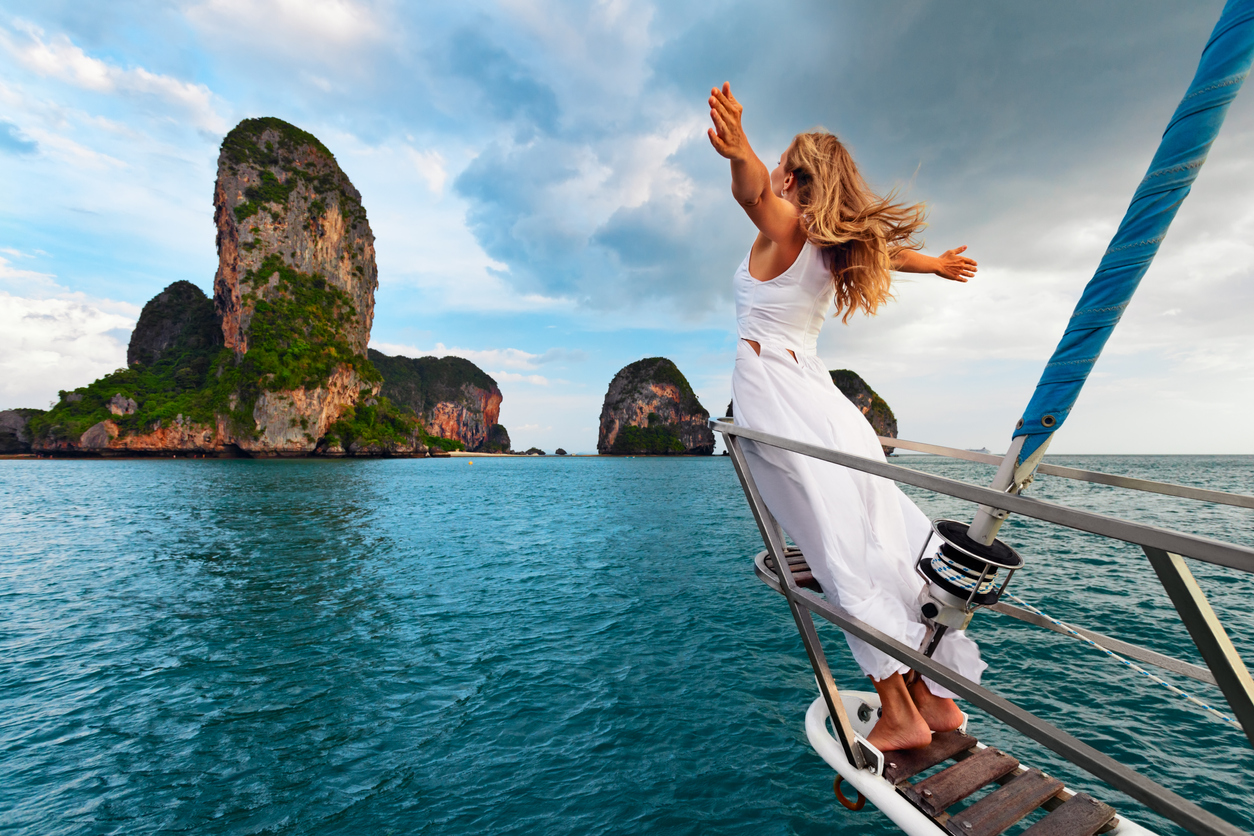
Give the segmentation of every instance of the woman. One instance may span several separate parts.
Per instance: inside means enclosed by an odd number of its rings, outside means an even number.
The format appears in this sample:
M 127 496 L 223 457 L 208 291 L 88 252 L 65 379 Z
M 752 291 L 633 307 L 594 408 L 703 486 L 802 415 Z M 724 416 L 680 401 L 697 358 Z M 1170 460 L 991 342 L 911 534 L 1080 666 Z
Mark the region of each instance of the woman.
M 933 274 L 962 283 L 976 272 L 976 262 L 961 255 L 965 246 L 932 258 L 919 253 L 914 236 L 923 226 L 923 206 L 898 204 L 872 193 L 838 138 L 824 132 L 798 134 L 771 173 L 753 152 L 741 127 L 742 108 L 726 84 L 711 91 L 711 145 L 731 163 L 732 192 L 760 232 L 734 279 L 739 343 L 732 383 L 735 419 L 738 425 L 883 461 L 882 447 L 863 414 L 838 391 L 816 353 L 817 335 L 834 301 L 845 322 L 857 310 L 871 316 L 890 296 L 890 270 Z M 921 647 L 928 631 L 919 607 L 925 585 L 913 565 L 933 535 L 928 519 L 891 481 L 763 445 L 745 444 L 746 459 L 766 504 L 803 552 L 825 593 L 851 615 L 912 647 Z M 855 660 L 872 679 L 884 711 L 868 740 L 882 751 L 927 746 L 932 732 L 956 729 L 964 717 L 948 691 L 920 676 L 907 683 L 908 667 L 855 638 L 846 636 Z M 933 654 L 938 661 L 977 682 L 985 666 L 974 643 L 961 631 L 950 631 Z

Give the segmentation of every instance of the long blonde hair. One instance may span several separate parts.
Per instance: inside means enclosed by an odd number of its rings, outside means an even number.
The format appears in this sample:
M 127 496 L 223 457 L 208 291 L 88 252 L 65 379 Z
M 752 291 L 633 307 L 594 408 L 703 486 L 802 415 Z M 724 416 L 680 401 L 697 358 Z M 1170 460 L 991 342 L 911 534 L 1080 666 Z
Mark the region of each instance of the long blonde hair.
M 925 226 L 925 206 L 896 202 L 895 192 L 880 198 L 870 189 L 845 146 L 832 134 L 821 130 L 797 135 L 783 159 L 784 170 L 793 174 L 797 183 L 797 198 L 807 239 L 822 249 L 835 283 L 837 312 L 845 323 L 858 309 L 871 316 L 891 297 L 891 259 L 901 251 L 921 249 L 923 243 L 915 237 Z

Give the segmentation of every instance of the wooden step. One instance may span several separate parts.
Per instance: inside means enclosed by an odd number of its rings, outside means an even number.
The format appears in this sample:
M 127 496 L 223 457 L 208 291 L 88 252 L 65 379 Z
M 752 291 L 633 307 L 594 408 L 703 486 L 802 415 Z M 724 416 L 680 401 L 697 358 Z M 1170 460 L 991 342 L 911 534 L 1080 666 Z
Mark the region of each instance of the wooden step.
M 1019 821 L 1061 790 L 1063 786 L 1062 782 L 1035 769 L 1028 769 L 1000 788 L 964 810 L 952 815 L 944 826 L 952 836 L 997 836 Z
M 928 746 L 916 749 L 888 751 L 884 752 L 885 762 L 883 777 L 891 783 L 897 784 L 967 750 L 976 746 L 977 742 L 975 738 L 957 731 L 934 733 L 931 742 Z
M 790 549 L 785 556 L 788 567 L 792 574 L 796 585 L 810 589 L 821 593 L 821 587 L 813 575 L 800 552 L 793 553 Z M 766 567 L 778 577 L 774 559 L 768 555 L 765 560 Z
M 1015 770 L 1019 764 L 1016 759 L 995 748 L 985 748 L 938 773 L 902 790 L 903 794 L 925 812 L 934 817 L 945 811 L 948 807 L 966 798 L 978 790 Z
M 1093 836 L 1115 817 L 1115 809 L 1083 793 L 1078 793 L 1021 834 L 1019 836 Z

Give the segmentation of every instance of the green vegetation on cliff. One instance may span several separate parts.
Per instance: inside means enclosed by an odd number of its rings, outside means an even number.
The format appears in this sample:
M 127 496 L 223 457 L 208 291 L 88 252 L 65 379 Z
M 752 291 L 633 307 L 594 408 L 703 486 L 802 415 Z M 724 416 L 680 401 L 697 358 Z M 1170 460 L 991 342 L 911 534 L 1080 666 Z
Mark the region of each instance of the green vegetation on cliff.
M 345 410 L 336 422 L 329 427 L 324 438 L 326 446 L 339 445 L 346 449 L 356 445 L 369 448 L 385 448 L 406 443 L 414 437 L 426 438 L 421 423 L 414 416 L 399 409 L 386 397 L 370 398 L 368 390 L 364 390 L 358 404 Z
M 270 171 L 263 169 L 260 174 L 261 182 L 259 186 L 251 186 L 244 190 L 247 202 L 236 207 L 234 211 L 238 221 L 242 221 L 258 212 L 262 204 L 271 203 L 286 205 L 291 192 L 295 187 L 295 181 L 285 185 Z
M 272 255 L 245 278 L 245 288 L 273 281 L 278 292 L 266 300 L 256 300 L 248 350 L 237 362 L 233 352 L 221 346 L 221 333 L 211 301 L 196 287 L 185 282 L 174 283 L 145 306 L 128 352 L 136 362 L 73 392 L 63 392 L 56 407 L 30 421 L 32 436 L 50 441 L 75 440 L 87 429 L 103 420 L 114 420 L 122 434 L 143 434 L 182 418 L 197 424 L 214 425 L 218 416 L 227 417 L 234 432 L 250 437 L 255 431 L 253 409 L 260 392 L 323 387 L 337 367 L 349 364 L 365 381 L 378 382 L 381 376 L 364 356 L 352 353 L 341 324 L 356 313 L 347 295 L 318 276 L 301 273 L 286 266 L 278 255 Z M 414 420 L 385 400 L 359 418 L 346 417 L 344 430 L 351 438 L 392 438 L 392 429 L 411 438 L 419 431 Z M 133 413 L 118 415 L 108 407 L 117 394 L 138 404 Z M 246 291 L 244 301 L 255 301 Z
M 274 166 L 279 164 L 279 152 L 294 154 L 303 146 L 311 146 L 333 161 L 335 157 L 326 146 L 312 134 L 276 117 L 264 117 L 242 120 L 223 140 L 221 150 L 223 157 L 234 164 L 252 164 L 258 166 Z M 262 134 L 269 130 L 278 135 L 277 143 L 261 141 Z
M 176 376 L 182 371 L 181 385 L 188 387 L 193 381 L 190 371 L 205 371 L 198 367 L 206 356 L 212 357 L 217 352 L 210 350 L 223 345 L 222 333 L 212 301 L 196 286 L 186 281 L 175 281 L 144 306 L 130 340 L 127 352 L 127 366 L 161 366 L 174 369 Z
M 233 209 L 236 219 L 241 223 L 270 204 L 285 206 L 298 178 L 305 181 L 322 198 L 335 198 L 345 222 L 349 224 L 364 223 L 367 219 L 360 195 L 342 171 L 331 151 L 312 134 L 275 117 L 244 119 L 224 138 L 221 148 L 221 161 L 235 167 L 251 166 L 259 170 L 261 182 L 244 190 L 246 201 Z M 327 204 L 320 198 L 310 204 L 310 220 L 315 221 L 325 213 Z M 311 156 L 324 158 L 319 161 L 310 160 Z
M 846 369 L 829 371 L 833 382 L 844 395 L 861 408 L 860 400 L 869 402 L 869 411 L 865 413 L 868 420 L 879 433 L 886 434 L 890 426 L 894 435 L 896 431 L 896 419 L 890 407 L 857 373 Z
M 486 440 L 482 446 L 481 452 L 494 453 L 507 453 L 511 451 L 512 447 L 512 443 L 507 430 L 504 426 L 498 423 L 491 426 L 488 431 Z
M 430 356 L 418 358 L 385 355 L 373 349 L 368 349 L 368 359 L 381 375 L 383 382 L 381 393 L 397 404 L 411 409 L 419 415 L 428 414 L 441 402 L 468 403 L 468 397 L 462 387 L 466 384 L 489 392 L 497 387 L 496 381 L 469 360 L 452 356 L 440 358 Z
M 339 365 L 352 365 L 364 379 L 373 382 L 381 381 L 379 373 L 366 357 L 354 353 L 344 333 L 343 323 L 357 316 L 349 296 L 318 275 L 301 273 L 287 266 L 280 256 L 272 254 L 256 270 L 246 274 L 241 284 L 243 303 L 256 305 L 249 328 L 248 349 L 239 366 L 241 395 L 252 389 L 282 390 L 317 387 L 324 384 Z M 257 299 L 255 288 L 276 282 L 267 299 Z
M 72 392 L 62 391 L 58 403 L 47 412 L 30 421 L 31 437 L 46 441 L 75 441 L 90 427 L 104 420 L 114 420 L 122 434 L 141 434 L 168 425 L 180 415 L 192 422 L 211 425 L 220 406 L 226 405 L 227 395 L 215 373 L 230 363 L 230 350 L 216 348 L 209 351 L 181 355 L 177 361 L 149 367 L 141 366 L 118 370 Z M 110 402 L 118 395 L 135 402 L 138 407 L 132 414 L 116 414 L 109 409 Z
M 146 432 L 181 416 L 196 423 L 213 424 L 215 412 L 226 411 L 230 383 L 222 381 L 232 353 L 224 348 L 211 301 L 195 286 L 187 282 L 175 282 L 144 306 L 127 351 L 130 368 L 120 369 L 72 392 L 61 391 L 59 402 L 50 410 L 30 420 L 31 437 L 50 441 L 75 440 L 87 429 L 105 419 L 113 420 L 122 432 Z M 135 402 L 138 408 L 129 414 L 115 414 L 108 406 L 117 395 Z
M 649 357 L 624 366 L 612 379 L 603 402 L 597 448 L 602 455 L 666 455 L 675 454 L 710 455 L 713 450 L 713 433 L 707 426 L 709 414 L 703 407 L 688 381 L 672 360 L 662 357 Z
M 677 388 L 681 398 L 679 406 L 683 411 L 695 413 L 704 411 L 692 387 L 673 361 L 663 357 L 651 357 L 637 361 L 623 368 L 615 378 L 622 381 L 619 391 L 625 396 L 629 397 L 651 384 L 671 384 Z
M 610 450 L 613 455 L 651 455 L 684 454 L 685 448 L 677 433 L 674 425 L 662 423 L 656 413 L 650 412 L 647 417 L 648 427 L 628 425 L 620 429 Z
M 191 283 L 174 282 L 145 306 L 128 348 L 128 366 L 74 391 L 61 393 L 60 402 L 30 423 L 31 433 L 46 445 L 73 452 L 83 432 L 108 419 L 116 424 L 121 437 L 140 436 L 178 424 L 183 429 L 169 436 L 136 443 L 145 449 L 188 443 L 188 429 L 224 430 L 218 442 L 231 439 L 252 453 L 291 452 L 307 441 L 311 450 L 328 417 L 326 410 L 357 402 L 336 421 L 336 432 L 350 443 L 369 446 L 412 441 L 423 434 L 420 422 L 387 399 L 373 397 L 382 378 L 365 355 L 377 272 L 373 257 L 373 240 L 359 194 L 327 148 L 316 137 L 278 118 L 245 119 L 223 138 L 215 199 L 220 265 L 219 308 Z M 326 399 L 271 399 L 260 413 L 256 408 L 261 393 L 291 393 L 331 387 Z M 89 445 L 97 450 L 102 433 L 96 432 Z M 212 433 L 194 443 L 211 443 Z
M 474 411 L 483 408 L 478 399 L 463 388 L 468 385 L 476 389 L 490 392 L 497 388 L 497 382 L 472 362 L 463 358 L 451 356 L 440 358 L 429 356 L 418 358 L 385 355 L 373 349 L 367 349 L 368 360 L 381 376 L 383 382 L 380 393 L 401 409 L 410 411 L 420 419 L 431 414 L 439 403 L 455 403 Z M 483 452 L 508 452 L 511 440 L 503 426 L 496 424 L 489 429 L 487 439 L 482 447 Z M 427 435 L 423 439 L 429 446 L 449 451 L 462 450 L 466 447 L 462 441 Z

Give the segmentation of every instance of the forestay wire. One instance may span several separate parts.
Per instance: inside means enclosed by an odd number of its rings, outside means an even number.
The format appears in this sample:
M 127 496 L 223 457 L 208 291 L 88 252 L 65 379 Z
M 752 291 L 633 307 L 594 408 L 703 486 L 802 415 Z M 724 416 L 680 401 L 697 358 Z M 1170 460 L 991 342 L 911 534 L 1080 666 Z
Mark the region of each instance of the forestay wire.
M 1070 635 L 1100 651 L 1113 660 L 1127 667 L 1150 681 L 1165 687 L 1174 694 L 1196 705 L 1215 718 L 1242 730 L 1242 726 L 1236 719 L 1198 698 L 1193 696 L 1169 681 L 1163 679 L 1078 632 L 1069 625 L 1045 613 L 1014 595 L 1008 592 L 1004 594 L 1025 609 L 1046 619 Z
M 1189 191 L 1221 127 L 1228 108 L 1249 73 L 1254 52 L 1254 0 L 1229 0 L 1202 54 L 1195 77 L 1166 128 L 1159 147 L 1115 235 L 1076 306 L 1062 338 L 1046 366 L 1013 437 L 1026 436 L 1017 463 L 1025 463 L 1065 421 L 1095 363 L 1158 250 L 1175 215 Z

